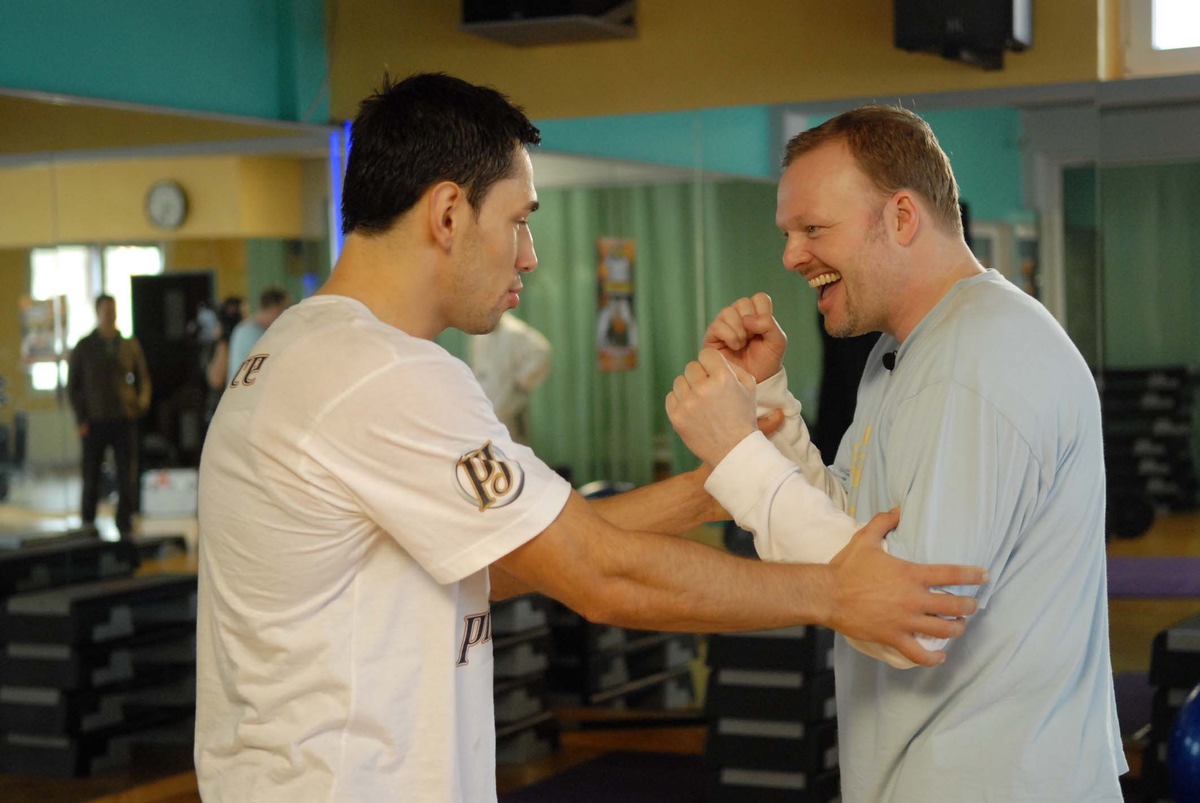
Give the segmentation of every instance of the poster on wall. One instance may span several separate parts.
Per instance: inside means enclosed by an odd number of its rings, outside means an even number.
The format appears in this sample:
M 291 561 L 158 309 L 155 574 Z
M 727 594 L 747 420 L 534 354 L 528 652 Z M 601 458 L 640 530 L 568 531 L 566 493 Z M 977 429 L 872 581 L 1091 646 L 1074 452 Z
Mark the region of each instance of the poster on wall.
M 60 296 L 52 299 L 33 299 L 26 297 L 20 298 L 21 350 L 22 361 L 27 364 L 36 362 L 57 361 L 65 358 L 60 349 L 66 317 L 66 296 Z
M 633 370 L 637 364 L 638 329 L 633 310 L 635 241 L 629 239 L 602 237 L 597 240 L 598 266 L 598 306 L 597 329 L 598 355 L 600 370 L 608 372 Z

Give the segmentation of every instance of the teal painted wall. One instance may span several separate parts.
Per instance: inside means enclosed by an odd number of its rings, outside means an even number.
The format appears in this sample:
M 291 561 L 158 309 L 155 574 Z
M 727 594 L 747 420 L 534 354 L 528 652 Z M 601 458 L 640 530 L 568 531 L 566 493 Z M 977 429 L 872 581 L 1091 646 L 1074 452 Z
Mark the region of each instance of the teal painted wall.
M 75 0 L 5 0 L 0 10 L 0 86 L 11 88 L 290 121 L 325 123 L 329 117 L 323 0 L 207 0 L 203 3 L 133 0 L 82 2 Z
M 998 107 L 976 109 L 918 112 L 929 124 L 949 158 L 960 188 L 960 198 L 968 204 L 973 219 L 982 221 L 1029 222 L 1033 220 L 1032 212 L 1025 208 L 1022 181 L 1023 168 L 1020 147 L 1020 116 L 1016 108 Z
M 545 150 L 707 170 L 729 175 L 777 179 L 780 150 L 775 141 L 769 106 L 726 108 L 693 112 L 599 117 L 539 122 Z M 1024 207 L 1019 112 L 1012 107 L 918 112 L 927 120 L 951 159 L 963 199 L 969 203 L 974 220 L 1032 222 L 1033 214 Z M 809 123 L 817 125 L 828 116 L 812 116 Z
M 684 168 L 699 168 L 709 171 L 739 176 L 774 178 L 777 174 L 778 155 L 772 152 L 770 111 L 768 107 L 754 106 L 671 113 L 614 116 L 542 121 L 536 122 L 543 134 L 542 148 L 551 151 L 651 163 Z

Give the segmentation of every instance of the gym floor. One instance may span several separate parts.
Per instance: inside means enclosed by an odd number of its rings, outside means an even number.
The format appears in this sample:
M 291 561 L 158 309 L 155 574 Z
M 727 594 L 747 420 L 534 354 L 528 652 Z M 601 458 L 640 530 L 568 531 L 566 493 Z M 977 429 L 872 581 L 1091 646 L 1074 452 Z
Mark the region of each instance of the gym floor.
M 191 766 L 190 745 L 135 746 L 129 766 L 83 779 L 65 780 L 13 774 L 0 774 L 0 800 L 37 801 L 41 803 L 192 803 L 200 800 Z M 499 767 L 497 784 L 502 795 L 609 752 L 639 750 L 698 754 L 704 750 L 704 726 L 603 729 L 573 728 L 569 725 L 607 715 L 578 710 L 559 712 L 564 725 L 559 748 L 549 756 L 520 765 Z M 1151 642 L 1155 634 L 1178 621 L 1200 612 L 1200 598 L 1116 599 L 1110 601 L 1113 672 L 1146 672 L 1149 667 Z M 1110 556 L 1200 556 L 1200 513 L 1165 515 L 1142 537 L 1109 543 Z M 143 571 L 195 571 L 194 556 L 181 555 L 143 567 Z M 1140 746 L 1130 739 L 1126 746 L 1133 777 L 1140 771 Z

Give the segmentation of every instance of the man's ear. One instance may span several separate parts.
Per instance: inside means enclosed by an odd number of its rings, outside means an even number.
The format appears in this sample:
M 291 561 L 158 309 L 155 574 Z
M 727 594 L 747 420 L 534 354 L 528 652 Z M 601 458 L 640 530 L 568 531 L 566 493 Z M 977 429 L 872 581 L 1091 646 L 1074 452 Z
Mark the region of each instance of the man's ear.
M 463 188 L 454 182 L 444 181 L 435 185 L 427 191 L 427 209 L 430 233 L 433 240 L 443 250 L 449 251 L 461 226 L 461 218 L 464 210 L 469 211 L 469 205 Z
M 908 246 L 916 236 L 921 220 L 921 209 L 912 193 L 906 190 L 900 190 L 893 195 L 891 203 L 893 218 L 890 223 L 897 242 L 902 246 Z

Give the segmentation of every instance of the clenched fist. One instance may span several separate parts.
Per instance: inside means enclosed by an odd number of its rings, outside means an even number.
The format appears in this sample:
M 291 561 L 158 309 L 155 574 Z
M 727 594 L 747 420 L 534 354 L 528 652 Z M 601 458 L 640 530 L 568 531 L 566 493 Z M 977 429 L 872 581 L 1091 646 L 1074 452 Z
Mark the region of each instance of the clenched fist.
M 666 411 L 673 426 L 692 452 L 710 466 L 716 466 L 734 446 L 759 427 L 755 417 L 755 380 L 750 374 L 731 364 L 714 348 L 705 348 L 699 353 L 698 360 L 688 363 L 683 374 L 675 379 L 672 392 L 666 397 Z

